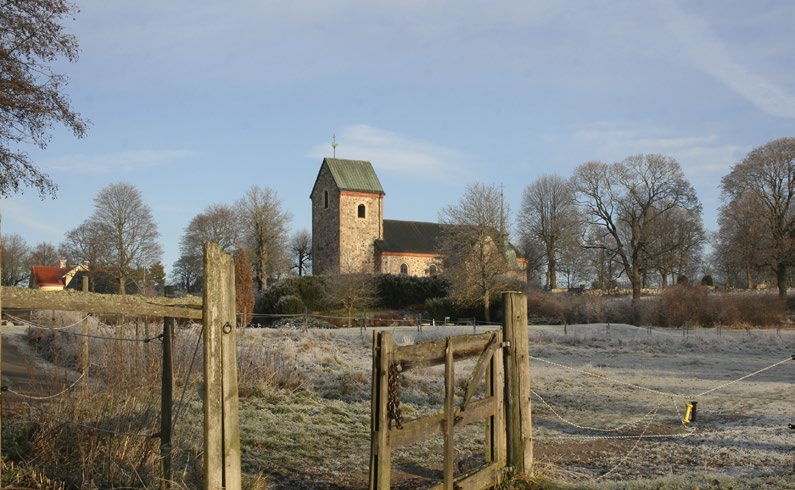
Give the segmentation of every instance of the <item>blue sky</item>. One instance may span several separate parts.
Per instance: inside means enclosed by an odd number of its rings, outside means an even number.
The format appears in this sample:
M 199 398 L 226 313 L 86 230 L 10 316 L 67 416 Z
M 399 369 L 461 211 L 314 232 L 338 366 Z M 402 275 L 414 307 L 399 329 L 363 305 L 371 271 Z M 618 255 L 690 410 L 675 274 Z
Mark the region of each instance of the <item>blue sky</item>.
M 19 233 L 32 245 L 44 240 L 56 245 L 92 213 L 94 196 L 106 185 L 123 180 L 139 187 L 158 224 L 167 270 L 178 257 L 178 243 L 186 225 L 209 204 L 235 202 L 252 184 L 275 189 L 292 217 L 291 229 L 311 228 L 310 191 L 323 156 L 331 156 L 331 137 L 336 133 L 338 157 L 372 161 L 385 190 L 385 217 L 434 222 L 442 208 L 459 200 L 469 182 L 504 185 L 506 200 L 515 212 L 524 188 L 540 175 L 554 173 L 568 177 L 576 166 L 590 160 L 617 161 L 636 153 L 661 153 L 676 158 L 701 197 L 706 228 L 715 230 L 720 178 L 751 149 L 782 136 L 795 136 L 795 2 L 773 1 L 531 1 L 410 0 L 396 1 L 348 0 L 331 1 L 77 0 L 81 11 L 66 27 L 80 39 L 80 61 L 57 66 L 72 78 L 67 90 L 76 109 L 92 122 L 87 138 L 78 140 L 59 127 L 46 150 L 28 149 L 39 165 L 59 184 L 58 199 L 41 201 L 34 190 L 0 201 L 3 234 Z

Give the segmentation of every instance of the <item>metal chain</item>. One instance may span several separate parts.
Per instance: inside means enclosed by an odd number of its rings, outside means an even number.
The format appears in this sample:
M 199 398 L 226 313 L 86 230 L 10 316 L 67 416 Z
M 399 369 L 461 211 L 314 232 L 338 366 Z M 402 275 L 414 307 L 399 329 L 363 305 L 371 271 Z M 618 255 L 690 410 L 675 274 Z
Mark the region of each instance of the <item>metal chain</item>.
M 400 404 L 400 380 L 399 365 L 394 363 L 389 366 L 388 377 L 388 398 L 387 405 L 389 422 L 391 427 L 393 420 L 397 429 L 403 429 L 403 419 Z

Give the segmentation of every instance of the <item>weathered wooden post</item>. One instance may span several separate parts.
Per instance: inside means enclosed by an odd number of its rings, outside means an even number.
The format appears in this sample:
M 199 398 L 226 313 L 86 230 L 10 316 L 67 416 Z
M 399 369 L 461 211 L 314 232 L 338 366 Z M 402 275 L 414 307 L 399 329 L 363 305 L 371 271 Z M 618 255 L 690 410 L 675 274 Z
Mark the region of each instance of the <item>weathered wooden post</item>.
M 81 331 L 82 335 L 82 343 L 81 358 L 83 382 L 83 395 L 86 396 L 88 388 L 89 368 L 89 353 L 88 336 L 89 332 L 88 327 L 88 316 L 89 312 L 83 312 L 84 317 L 82 321 Z M 86 294 L 89 290 L 89 278 L 85 275 L 82 276 L 82 291 Z
M 2 354 L 1 356 L 2 350 L 2 300 L 3 288 L 1 283 L 0 286 L 0 379 L 2 376 Z M 2 275 L 2 262 L 3 250 L 2 239 L 2 235 L 0 232 L 0 278 Z M 2 429 L 2 410 L 0 410 L 0 455 L 2 455 Z M 0 390 L 0 407 L 2 407 L 2 393 Z M 2 217 L 0 214 L 0 229 L 1 227 Z M 0 465 L 0 475 L 2 472 L 2 465 Z
M 442 489 L 446 490 L 454 490 L 455 450 L 454 430 L 456 414 L 455 408 L 455 377 L 453 337 L 447 337 L 445 351 L 445 361 L 444 382 L 445 392 L 443 428 L 444 450 L 443 475 L 444 480 Z
M 510 344 L 505 354 L 506 389 L 507 461 L 509 466 L 513 466 L 518 473 L 530 474 L 532 472 L 533 456 L 530 393 L 529 347 L 527 311 L 527 296 L 517 292 L 505 292 L 503 296 L 504 309 L 504 340 Z
M 237 490 L 241 488 L 240 439 L 238 416 L 238 395 L 235 334 L 236 313 L 234 268 L 231 256 L 222 252 L 218 244 L 210 242 L 204 246 L 203 311 L 204 343 L 204 440 L 203 489 L 208 490 Z
M 390 488 L 391 472 L 391 451 L 389 433 L 389 422 L 387 406 L 389 397 L 389 372 L 393 356 L 393 345 L 392 333 L 385 331 L 373 331 L 373 370 L 371 408 L 371 456 L 369 486 L 370 490 L 379 489 L 386 489 Z
M 171 464 L 171 448 L 173 385 L 173 371 L 172 348 L 173 330 L 175 321 L 173 317 L 164 317 L 162 345 L 161 413 L 160 448 L 162 478 L 160 486 L 161 490 L 168 490 L 172 479 Z M 163 294 L 167 297 L 174 297 L 174 286 L 166 286 Z

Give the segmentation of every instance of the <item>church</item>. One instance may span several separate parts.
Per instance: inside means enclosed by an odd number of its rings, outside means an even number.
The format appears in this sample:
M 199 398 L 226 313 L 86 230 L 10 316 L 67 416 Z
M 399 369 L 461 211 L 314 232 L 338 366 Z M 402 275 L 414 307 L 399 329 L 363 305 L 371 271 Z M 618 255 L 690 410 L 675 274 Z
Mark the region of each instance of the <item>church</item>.
M 445 226 L 437 223 L 384 219 L 383 204 L 385 193 L 371 163 L 367 161 L 325 158 L 321 165 L 310 196 L 312 203 L 312 237 L 313 275 L 330 275 L 343 273 L 385 273 L 418 276 L 434 275 L 442 272 L 444 257 L 437 252 L 437 243 Z M 510 252 L 517 269 L 525 269 L 524 260 L 516 257 L 515 250 L 510 246 Z
M 371 163 L 367 161 L 324 158 L 310 196 L 312 203 L 312 236 L 313 274 L 318 275 L 365 272 L 370 273 L 386 273 L 418 276 L 433 275 L 441 271 L 442 259 L 436 251 L 436 243 L 442 229 L 442 224 L 422 222 L 391 220 L 384 219 L 383 210 L 384 191 Z

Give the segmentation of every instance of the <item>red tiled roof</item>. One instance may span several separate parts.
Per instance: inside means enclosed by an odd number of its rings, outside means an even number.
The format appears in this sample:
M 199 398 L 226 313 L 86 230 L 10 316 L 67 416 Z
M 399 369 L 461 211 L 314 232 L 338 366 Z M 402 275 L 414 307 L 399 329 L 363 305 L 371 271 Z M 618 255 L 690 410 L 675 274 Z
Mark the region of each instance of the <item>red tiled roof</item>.
M 34 276 L 36 284 L 40 286 L 64 286 L 64 281 L 63 276 L 70 270 L 67 268 L 62 268 L 55 266 L 32 266 L 32 275 Z

